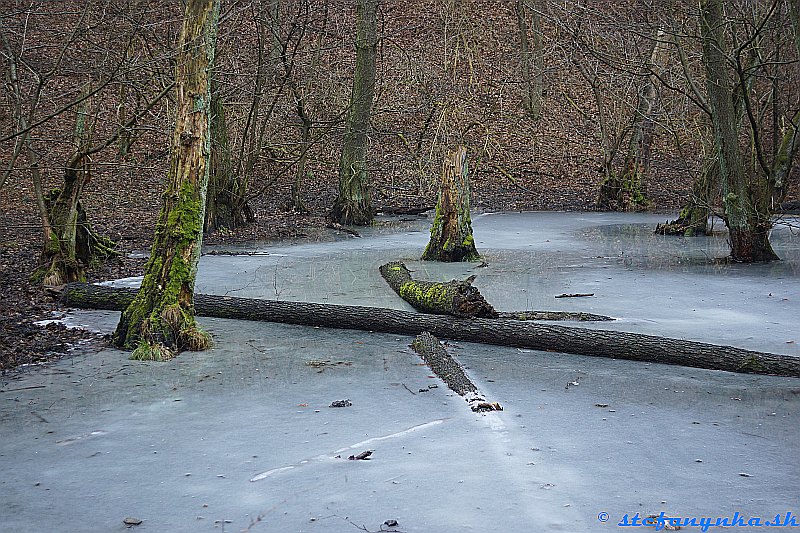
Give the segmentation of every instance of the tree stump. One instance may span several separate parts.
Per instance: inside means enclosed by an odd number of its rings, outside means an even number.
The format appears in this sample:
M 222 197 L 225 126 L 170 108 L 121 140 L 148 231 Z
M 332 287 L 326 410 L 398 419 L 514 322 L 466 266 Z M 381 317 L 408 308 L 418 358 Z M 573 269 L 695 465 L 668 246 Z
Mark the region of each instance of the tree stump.
M 481 258 L 475 247 L 472 231 L 469 207 L 470 192 L 466 154 L 466 148 L 459 146 L 444 159 L 439 194 L 434 221 L 431 230 L 431 237 L 421 259 L 426 260 L 448 262 L 475 261 Z

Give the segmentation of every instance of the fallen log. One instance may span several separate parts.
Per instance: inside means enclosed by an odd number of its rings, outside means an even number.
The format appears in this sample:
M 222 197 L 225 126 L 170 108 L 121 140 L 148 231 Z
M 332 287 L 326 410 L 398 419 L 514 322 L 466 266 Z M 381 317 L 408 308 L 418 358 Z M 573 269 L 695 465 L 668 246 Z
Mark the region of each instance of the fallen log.
M 450 315 L 461 317 L 501 318 L 524 321 L 529 320 L 545 320 L 558 321 L 562 320 L 585 321 L 610 321 L 615 319 L 608 316 L 577 312 L 538 311 L 496 312 L 472 284 L 476 276 L 471 276 L 464 281 L 454 280 L 447 282 L 433 282 L 414 280 L 405 264 L 398 261 L 381 265 L 378 270 L 391 288 L 403 299 L 417 310 L 424 313 Z
M 381 275 L 398 295 L 416 309 L 424 313 L 450 315 L 463 318 L 470 317 L 495 318 L 499 315 L 472 284 L 476 276 L 472 276 L 463 281 L 457 280 L 452 280 L 448 282 L 430 282 L 413 280 L 410 272 L 404 263 L 395 261 L 385 264 L 379 267 Z
M 467 319 L 443 315 L 432 315 L 381 308 L 264 300 L 195 294 L 195 310 L 198 315 L 230 319 L 251 320 L 414 335 L 427 331 L 441 338 L 496 345 L 521 347 L 554 352 L 659 363 L 736 372 L 800 377 L 800 358 L 693 341 L 616 331 L 590 329 L 503 319 Z M 83 283 L 70 283 L 65 286 L 62 301 L 67 306 L 123 311 L 136 294 L 136 289 L 114 288 Z
M 589 313 L 579 312 L 545 311 L 521 311 L 517 312 L 498 312 L 498 318 L 522 321 L 528 320 L 551 321 L 611 321 L 615 320 L 613 317 Z
M 447 351 L 437 338 L 426 331 L 417 336 L 411 346 L 414 350 L 440 379 L 446 383 L 449 389 L 461 396 L 467 401 L 472 411 L 479 412 L 503 410 L 499 403 L 493 402 L 487 402 L 479 391 L 477 387 L 467 375 L 462 367 Z

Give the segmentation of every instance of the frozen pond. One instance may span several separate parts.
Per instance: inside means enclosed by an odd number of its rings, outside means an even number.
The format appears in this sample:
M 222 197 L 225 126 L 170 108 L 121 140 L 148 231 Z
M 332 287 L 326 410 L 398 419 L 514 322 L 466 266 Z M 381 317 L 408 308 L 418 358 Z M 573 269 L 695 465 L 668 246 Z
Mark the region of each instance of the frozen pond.
M 505 411 L 476 415 L 422 365 L 405 336 L 202 318 L 201 323 L 215 336 L 216 348 L 204 353 L 186 353 L 167 363 L 132 362 L 125 353 L 110 349 L 4 377 L 0 385 L 0 495 L 0 531 L 123 531 L 126 516 L 142 520 L 136 531 L 354 532 L 359 531 L 616 531 L 625 514 L 724 517 L 739 513 L 773 520 L 776 514 L 797 513 L 800 490 L 800 380 L 729 373 L 462 343 L 450 347 L 488 398 L 502 404 Z M 478 274 L 475 284 L 499 310 L 565 310 L 612 315 L 620 320 L 595 326 L 703 341 L 800 356 L 800 237 L 782 225 L 773 234 L 774 247 L 784 261 L 766 265 L 727 265 L 712 260 L 727 255 L 725 235 L 693 239 L 654 237 L 650 229 L 667 216 L 593 213 L 484 214 L 473 218 L 476 242 L 488 266 L 417 262 L 427 240 L 428 220 L 398 222 L 365 230 L 364 238 L 263 247 L 250 256 L 206 255 L 201 259 L 198 292 L 257 298 L 408 308 L 384 283 L 376 268 L 389 260 L 404 260 L 420 279 L 448 279 Z M 72 313 L 69 320 L 110 333 L 119 314 L 82 311 Z M 350 461 L 346 457 L 373 449 L 370 461 Z M 555 299 L 560 293 L 594 293 L 594 297 Z M 331 409 L 331 402 L 345 399 L 353 406 Z

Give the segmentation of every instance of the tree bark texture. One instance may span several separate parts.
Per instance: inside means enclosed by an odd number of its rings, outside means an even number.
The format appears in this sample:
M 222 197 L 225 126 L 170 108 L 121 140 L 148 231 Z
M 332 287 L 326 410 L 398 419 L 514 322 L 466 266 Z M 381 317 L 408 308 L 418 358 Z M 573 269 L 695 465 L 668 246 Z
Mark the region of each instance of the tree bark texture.
M 716 150 L 719 159 L 721 184 L 725 211 L 724 216 L 729 235 L 732 260 L 741 262 L 768 261 L 778 259 L 769 242 L 769 232 L 771 228 L 769 198 L 769 180 L 754 176 L 748 180 L 745 162 L 739 142 L 739 131 L 735 99 L 736 85 L 731 83 L 728 59 L 724 53 L 727 49 L 724 36 L 725 20 L 722 0 L 702 0 L 700 4 L 700 26 L 702 39 L 703 61 Z M 739 90 L 748 90 L 739 83 Z
M 187 0 L 179 46 L 176 71 L 177 109 L 176 125 L 171 142 L 168 174 L 150 257 L 145 269 L 144 279 L 136 297 L 124 311 L 113 337 L 115 346 L 135 349 L 132 358 L 164 360 L 185 349 L 206 349 L 210 344 L 210 337 L 197 327 L 194 320 L 193 293 L 202 236 L 211 147 L 210 117 L 211 97 L 209 74 L 214 58 L 217 22 L 219 13 L 219 0 Z
M 367 225 L 373 220 L 374 212 L 371 204 L 369 180 L 366 155 L 371 112 L 374 95 L 376 74 L 375 69 L 377 42 L 377 8 L 378 0 L 356 0 L 356 61 L 350 106 L 347 119 L 347 124 L 339 166 L 339 192 L 332 211 L 332 217 L 335 222 L 346 225 Z
M 199 315 L 230 319 L 248 320 L 415 335 L 426 331 L 441 338 L 496 345 L 522 347 L 536 350 L 678 365 L 735 372 L 800 377 L 800 358 L 699 342 L 617 331 L 589 329 L 500 319 L 462 318 L 440 315 L 431 315 L 382 308 L 261 300 L 196 294 L 195 309 Z M 82 283 L 70 283 L 64 288 L 63 303 L 68 306 L 114 310 L 124 310 L 137 295 L 137 290 L 113 288 Z
M 522 106 L 534 120 L 540 118 L 541 114 L 543 95 L 543 40 L 542 35 L 540 7 L 537 2 L 530 1 L 535 5 L 530 9 L 531 19 L 532 39 L 529 39 L 528 9 L 526 5 L 526 0 L 515 0 L 515 11 L 522 58 L 521 59 L 521 68 L 524 85 L 522 101 Z
M 85 185 L 91 181 L 91 158 L 85 155 L 91 140 L 91 135 L 87 128 L 86 101 L 78 107 L 75 124 L 74 141 L 77 148 L 65 165 L 63 187 L 46 198 L 41 188 L 40 176 L 34 176 L 36 192 L 45 203 L 47 222 L 44 226 L 44 241 L 38 269 L 33 275 L 33 279 L 49 287 L 60 286 L 68 282 L 85 280 L 85 269 L 94 257 L 107 257 L 113 255 L 114 242 L 100 236 L 93 231 L 80 199 Z M 38 173 L 38 164 L 33 172 Z
M 492 306 L 487 302 L 476 288 L 472 286 L 475 276 L 471 277 L 464 281 L 454 280 L 447 282 L 430 282 L 413 280 L 410 272 L 402 262 L 391 262 L 380 266 L 379 271 L 392 289 L 404 300 L 417 310 L 424 313 L 452 315 L 459 317 L 474 317 L 495 318 L 499 315 Z
M 440 379 L 445 382 L 450 389 L 466 399 L 473 411 L 478 412 L 497 410 L 503 410 L 498 403 L 487 402 L 462 367 L 448 352 L 436 337 L 427 332 L 423 332 L 413 341 L 412 346 L 414 350 Z
M 246 199 L 246 184 L 235 171 L 231 156 L 224 102 L 217 83 L 212 77 L 211 84 L 211 152 L 209 180 L 205 210 L 204 231 L 210 232 L 223 228 L 234 229 L 253 221 L 255 216 Z
M 431 238 L 421 258 L 425 260 L 448 262 L 475 261 L 480 259 L 474 243 L 470 214 L 470 191 L 466 147 L 460 146 L 444 158 L 438 200 L 434 219 L 431 229 Z

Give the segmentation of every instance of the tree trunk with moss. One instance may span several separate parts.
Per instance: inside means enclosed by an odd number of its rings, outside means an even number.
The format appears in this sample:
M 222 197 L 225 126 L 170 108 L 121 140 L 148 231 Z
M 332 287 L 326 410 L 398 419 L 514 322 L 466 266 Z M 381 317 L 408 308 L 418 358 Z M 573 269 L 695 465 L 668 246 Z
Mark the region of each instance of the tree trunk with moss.
M 219 0 L 188 0 L 181 34 L 176 72 L 176 82 L 178 106 L 175 129 L 172 137 L 167 182 L 150 257 L 146 267 L 142 285 L 135 298 L 124 311 L 113 337 L 115 346 L 134 350 L 132 359 L 166 360 L 182 350 L 202 350 L 210 346 L 210 336 L 197 327 L 194 317 L 194 286 L 201 245 L 206 191 L 208 183 L 211 146 L 211 96 L 209 72 L 213 64 L 219 6 Z
M 217 83 L 212 76 L 211 85 L 211 157 L 204 225 L 204 231 L 209 232 L 224 228 L 235 229 L 255 220 L 254 214 L 246 199 L 246 184 L 235 171 L 231 156 L 224 102 Z
M 600 187 L 598 206 L 615 211 L 640 211 L 646 209 L 650 203 L 645 194 L 645 179 L 649 172 L 651 151 L 655 125 L 655 112 L 657 101 L 657 79 L 652 72 L 657 66 L 665 48 L 662 29 L 656 28 L 652 41 L 652 48 L 642 73 L 643 82 L 639 89 L 637 105 L 631 124 L 628 148 L 621 171 L 613 173 L 605 178 Z
M 331 217 L 335 222 L 346 225 L 369 225 L 375 216 L 370 197 L 370 187 L 367 164 L 367 146 L 371 111 L 373 103 L 376 75 L 375 67 L 377 43 L 377 0 L 358 0 L 356 4 L 356 61 L 351 98 L 339 167 L 339 192 L 334 204 Z
M 393 290 L 404 300 L 420 312 L 432 314 L 444 314 L 462 317 L 473 317 L 496 318 L 498 314 L 491 305 L 487 302 L 476 288 L 472 286 L 475 276 L 462 280 L 452 280 L 448 282 L 430 282 L 413 280 L 410 272 L 402 262 L 391 262 L 381 266 L 379 270 L 382 276 Z
M 448 262 L 471 261 L 479 260 L 480 256 L 476 249 L 473 236 L 470 213 L 470 192 L 466 147 L 460 146 L 444 159 L 437 205 L 429 242 L 421 258 L 425 260 Z
M 657 225 L 655 232 L 657 234 L 689 237 L 710 235 L 709 218 L 712 214 L 711 208 L 715 195 L 715 190 L 719 181 L 719 161 L 715 158 L 711 161 L 706 163 L 694 182 L 691 196 L 687 204 L 682 207 L 676 220 Z
M 93 231 L 84 208 L 80 200 L 84 186 L 91 181 L 91 159 L 86 155 L 91 139 L 86 122 L 86 106 L 85 102 L 79 106 L 76 118 L 74 139 L 78 148 L 65 165 L 63 188 L 52 191 L 49 196 L 45 196 L 38 180 L 35 187 L 40 207 L 46 209 L 47 224 L 44 224 L 44 241 L 39 266 L 32 276 L 33 280 L 47 286 L 60 286 L 70 282 L 85 280 L 85 268 L 96 258 L 105 258 L 115 254 L 113 248 L 115 243 Z
M 725 35 L 726 20 L 723 14 L 723 2 L 719 0 L 702 0 L 700 6 L 700 24 L 707 91 L 716 151 L 720 166 L 720 176 L 724 207 L 724 220 L 728 229 L 732 260 L 742 262 L 767 261 L 779 259 L 773 250 L 769 240 L 769 233 L 772 226 L 771 218 L 772 185 L 768 176 L 761 176 L 757 170 L 748 171 L 739 141 L 740 137 L 735 98 L 736 94 L 747 89 L 740 80 L 731 82 L 731 74 L 728 69 L 729 59 L 724 52 L 730 49 L 726 42 Z M 750 98 L 747 93 L 742 98 Z

